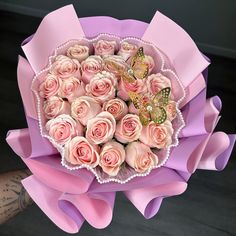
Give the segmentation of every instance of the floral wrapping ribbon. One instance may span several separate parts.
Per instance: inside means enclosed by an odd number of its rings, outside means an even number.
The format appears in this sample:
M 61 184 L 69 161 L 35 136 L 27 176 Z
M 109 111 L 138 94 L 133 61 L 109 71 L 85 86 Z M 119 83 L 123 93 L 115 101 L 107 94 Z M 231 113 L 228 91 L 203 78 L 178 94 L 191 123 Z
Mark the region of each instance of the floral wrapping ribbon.
M 162 201 L 166 197 L 180 194 L 186 190 L 188 178 L 198 169 L 222 170 L 226 165 L 235 141 L 235 135 L 227 135 L 222 132 L 213 132 L 218 121 L 221 104 L 218 96 L 206 100 L 206 69 L 209 64 L 208 60 L 200 53 L 192 40 L 181 28 L 168 18 L 157 12 L 149 25 L 142 22 L 131 20 L 119 21 L 109 17 L 93 17 L 78 19 L 73 7 L 69 5 L 47 15 L 43 20 L 35 34 L 23 43 L 23 49 L 28 60 L 20 57 L 18 67 L 18 83 L 24 105 L 28 125 L 28 129 L 13 130 L 8 132 L 7 141 L 12 148 L 22 159 L 31 171 L 33 175 L 23 180 L 23 184 L 32 198 L 51 220 L 59 227 L 68 233 L 77 233 L 85 220 L 97 228 L 105 228 L 111 221 L 116 191 L 123 191 L 126 196 L 147 219 L 153 217 L 158 211 Z M 85 169 L 71 172 L 61 165 L 58 152 L 49 141 L 41 136 L 38 124 L 38 118 L 36 106 L 36 100 L 31 90 L 31 86 L 34 75 L 42 70 L 47 64 L 48 57 L 52 54 L 55 48 L 72 39 L 83 37 L 95 37 L 101 33 L 106 33 L 124 37 L 133 36 L 152 43 L 162 50 L 170 60 L 185 89 L 186 96 L 181 108 L 186 125 L 179 135 L 179 145 L 173 149 L 168 160 L 163 167 L 152 170 L 150 174 L 144 177 L 137 177 L 124 184 L 111 182 L 103 184 L 98 183 L 93 174 Z M 171 43 L 174 37 L 175 43 Z

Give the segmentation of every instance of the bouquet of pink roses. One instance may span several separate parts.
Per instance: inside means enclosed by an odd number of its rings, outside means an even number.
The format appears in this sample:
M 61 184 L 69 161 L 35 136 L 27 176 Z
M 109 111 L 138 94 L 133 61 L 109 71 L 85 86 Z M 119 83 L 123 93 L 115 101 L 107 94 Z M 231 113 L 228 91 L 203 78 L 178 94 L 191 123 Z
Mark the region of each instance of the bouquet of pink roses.
M 164 198 L 180 194 L 186 190 L 189 178 L 197 169 L 222 170 L 226 166 L 235 141 L 235 135 L 228 135 L 222 132 L 214 132 L 221 108 L 221 102 L 218 96 L 206 99 L 206 82 L 209 60 L 200 52 L 191 38 L 184 30 L 158 11 L 149 24 L 133 20 L 119 20 L 108 17 L 91 17 L 79 19 L 72 6 L 66 6 L 46 16 L 42 21 L 36 33 L 23 42 L 22 47 L 27 58 L 19 57 L 18 72 L 18 82 L 25 110 L 28 128 L 8 131 L 7 141 L 12 148 L 22 159 L 33 174 L 22 182 L 31 197 L 52 221 L 65 232 L 77 233 L 85 220 L 97 228 L 104 228 L 111 222 L 116 192 L 121 191 L 146 218 L 151 218 L 157 213 Z
M 99 182 L 117 181 L 123 183 L 136 176 L 148 174 L 152 169 L 163 165 L 167 160 L 170 148 L 178 143 L 177 135 L 184 124 L 181 113 L 178 106 L 184 95 L 184 90 L 177 76 L 171 69 L 167 71 L 163 69 L 166 63 L 163 54 L 154 46 L 138 39 L 130 38 L 121 39 L 114 36 L 102 34 L 93 39 L 71 40 L 60 46 L 50 58 L 48 67 L 35 76 L 32 84 L 32 88 L 37 97 L 39 120 L 42 135 L 50 140 L 62 155 L 62 165 L 71 170 L 76 170 L 84 167 L 93 172 L 96 176 Z

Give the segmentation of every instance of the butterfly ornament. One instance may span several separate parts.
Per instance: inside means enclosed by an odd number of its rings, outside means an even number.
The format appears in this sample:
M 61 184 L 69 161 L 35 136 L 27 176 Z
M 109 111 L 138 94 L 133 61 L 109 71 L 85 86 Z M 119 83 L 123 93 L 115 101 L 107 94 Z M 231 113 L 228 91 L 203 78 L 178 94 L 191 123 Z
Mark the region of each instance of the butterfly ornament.
M 171 91 L 170 87 L 166 87 L 161 90 L 155 95 L 146 95 L 140 94 L 130 91 L 128 93 L 130 98 L 133 103 L 135 108 L 137 109 L 139 113 L 138 113 L 141 123 L 145 126 L 149 124 L 152 121 L 157 124 L 161 124 L 164 123 L 167 118 L 167 113 L 165 108 L 168 103 L 169 103 L 169 99 Z
M 135 82 L 135 80 L 139 79 L 143 79 L 148 75 L 149 69 L 148 65 L 145 62 L 145 56 L 144 52 L 143 47 L 139 47 L 135 55 L 132 57 L 130 65 L 128 63 L 124 61 L 122 65 L 111 57 L 108 57 L 104 59 L 105 64 L 106 64 L 118 75 L 126 82 L 131 83 Z
M 167 115 L 165 107 L 168 104 L 171 91 L 171 87 L 166 87 L 159 91 L 156 95 L 144 94 L 139 94 L 132 91 L 128 91 L 128 94 L 134 106 L 138 110 L 138 114 L 141 122 L 144 126 L 148 125 L 151 120 L 157 124 L 163 124 L 167 118 Z M 109 56 L 105 61 L 113 70 L 116 74 L 120 76 L 123 81 L 127 83 L 134 83 L 138 79 L 145 79 L 149 72 L 149 68 L 145 60 L 145 56 L 143 48 L 141 46 L 131 60 L 130 66 L 128 63 L 124 62 L 122 65 L 113 60 L 109 60 Z

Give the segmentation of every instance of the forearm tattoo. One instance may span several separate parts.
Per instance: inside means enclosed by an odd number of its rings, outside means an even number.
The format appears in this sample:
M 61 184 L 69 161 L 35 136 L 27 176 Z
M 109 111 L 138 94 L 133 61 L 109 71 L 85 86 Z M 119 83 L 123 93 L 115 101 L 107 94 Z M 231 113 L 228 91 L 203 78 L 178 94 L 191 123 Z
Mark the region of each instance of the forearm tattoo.
M 28 170 L 19 170 L 21 171 L 7 172 L 9 173 L 0 174 L 0 224 L 1 224 L 12 218 L 14 216 L 21 211 L 23 211 L 26 207 L 32 203 L 32 201 L 29 195 L 26 191 L 20 181 L 30 175 L 30 171 Z

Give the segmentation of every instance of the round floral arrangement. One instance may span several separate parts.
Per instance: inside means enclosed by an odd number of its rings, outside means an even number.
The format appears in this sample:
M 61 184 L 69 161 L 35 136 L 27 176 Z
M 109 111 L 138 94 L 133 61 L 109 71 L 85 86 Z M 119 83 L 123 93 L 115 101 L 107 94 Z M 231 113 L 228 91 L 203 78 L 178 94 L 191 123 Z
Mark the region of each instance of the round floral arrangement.
M 34 201 L 57 226 L 69 233 L 77 233 L 85 220 L 95 228 L 105 228 L 112 220 L 116 192 L 122 192 L 147 220 L 157 214 L 163 200 L 167 197 L 181 194 L 186 190 L 189 178 L 197 169 L 214 170 L 223 170 L 228 162 L 236 138 L 235 134 L 228 135 L 223 132 L 214 132 L 221 108 L 221 100 L 217 95 L 206 100 L 206 84 L 209 61 L 198 49 L 192 39 L 183 29 L 170 19 L 157 11 L 150 24 L 134 20 L 119 20 L 109 17 L 92 17 L 78 18 L 73 6 L 69 5 L 48 14 L 42 21 L 34 35 L 26 39 L 21 45 L 27 59 L 20 56 L 17 71 L 18 84 L 24 106 L 28 128 L 8 131 L 6 140 L 15 153 L 20 157 L 33 174 L 23 180 L 22 184 Z
M 154 168 L 160 167 L 167 161 L 172 146 L 178 146 L 178 135 L 184 123 L 179 107 L 181 102 L 185 95 L 183 87 L 168 59 L 158 48 L 151 44 L 136 38 L 121 38 L 106 34 L 102 34 L 92 39 L 83 38 L 69 41 L 56 49 L 54 55 L 50 57 L 48 66 L 34 77 L 32 88 L 38 100 L 38 110 L 41 135 L 48 138 L 61 154 L 62 158 L 61 162 L 64 167 L 75 171 L 81 168 L 86 168 L 92 171 L 100 183 L 115 181 L 123 184 L 136 176 L 145 176 Z

